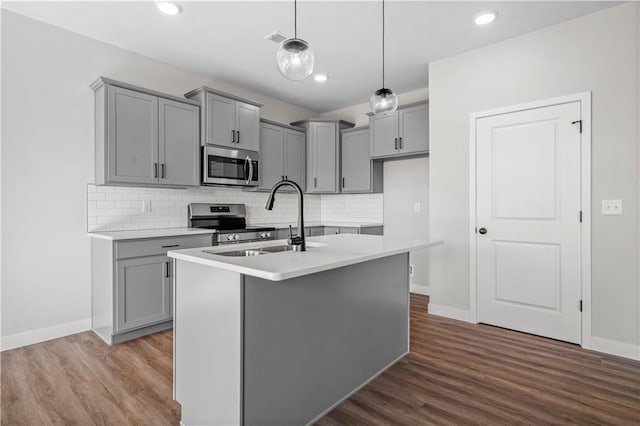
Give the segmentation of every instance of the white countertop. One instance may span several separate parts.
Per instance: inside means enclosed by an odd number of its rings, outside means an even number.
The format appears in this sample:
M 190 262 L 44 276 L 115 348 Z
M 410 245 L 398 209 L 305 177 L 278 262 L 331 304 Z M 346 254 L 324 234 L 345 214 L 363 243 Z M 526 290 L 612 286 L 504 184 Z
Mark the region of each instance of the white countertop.
M 279 252 L 247 257 L 233 257 L 216 255 L 215 252 L 221 252 L 286 244 L 285 240 L 273 241 L 180 250 L 167 252 L 170 257 L 274 281 L 279 281 L 324 271 L 415 250 L 441 245 L 444 241 L 432 241 L 383 236 L 348 234 L 326 236 L 307 238 L 307 252 Z M 204 250 L 213 252 L 208 254 Z
M 184 236 L 204 234 L 213 234 L 213 231 L 208 229 L 192 228 L 170 228 L 154 229 L 138 230 L 101 232 L 92 232 L 86 234 L 90 237 L 115 241 L 120 240 L 152 238 L 178 236 Z
M 214 231 L 206 229 L 190 228 L 185 227 L 181 228 L 167 228 L 138 230 L 116 231 L 99 231 L 86 233 L 90 237 L 115 241 L 122 240 L 152 238 L 195 235 L 202 234 L 212 234 Z M 382 223 L 344 222 L 305 222 L 305 228 L 322 226 L 339 227 L 356 227 L 361 228 L 383 226 Z M 249 224 L 248 227 L 267 226 L 272 226 L 278 229 L 288 228 L 288 225 L 297 226 L 297 222 L 292 223 L 260 224 Z
M 305 228 L 312 227 L 328 226 L 331 227 L 354 227 L 358 228 L 375 227 L 384 226 L 383 223 L 367 222 L 359 222 L 337 221 L 324 221 L 306 222 L 305 220 Z M 291 222 L 283 223 L 269 224 L 264 226 L 273 226 L 277 229 L 287 228 L 290 224 L 295 227 L 297 226 L 297 221 L 292 223 Z

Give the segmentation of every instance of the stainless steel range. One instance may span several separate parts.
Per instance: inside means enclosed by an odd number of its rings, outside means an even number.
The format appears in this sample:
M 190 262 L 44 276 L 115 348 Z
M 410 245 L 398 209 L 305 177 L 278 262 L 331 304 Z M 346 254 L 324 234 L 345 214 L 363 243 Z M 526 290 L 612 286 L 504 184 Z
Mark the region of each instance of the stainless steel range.
M 213 240 L 213 245 L 232 244 L 260 241 L 275 240 L 275 227 L 246 227 L 246 206 L 243 204 L 222 204 L 200 203 L 192 203 L 188 205 L 188 218 L 189 226 L 195 228 L 210 229 L 214 231 Z

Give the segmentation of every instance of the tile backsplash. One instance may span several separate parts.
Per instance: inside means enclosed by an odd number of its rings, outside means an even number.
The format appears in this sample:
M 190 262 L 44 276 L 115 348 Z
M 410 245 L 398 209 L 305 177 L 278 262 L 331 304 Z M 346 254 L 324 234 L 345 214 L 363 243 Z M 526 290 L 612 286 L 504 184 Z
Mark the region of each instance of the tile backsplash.
M 203 187 L 183 189 L 101 186 L 89 184 L 87 188 L 87 228 L 88 232 L 183 227 L 187 227 L 187 204 L 194 202 L 240 203 L 247 205 L 247 220 L 250 225 L 296 223 L 297 219 L 297 199 L 295 194 L 278 193 L 275 208 L 271 212 L 264 209 L 267 193 L 249 192 L 241 189 L 218 187 Z M 305 195 L 305 222 L 334 221 L 382 222 L 383 207 L 381 194 L 346 195 Z M 142 206 L 145 201 L 151 201 L 151 212 L 143 212 Z

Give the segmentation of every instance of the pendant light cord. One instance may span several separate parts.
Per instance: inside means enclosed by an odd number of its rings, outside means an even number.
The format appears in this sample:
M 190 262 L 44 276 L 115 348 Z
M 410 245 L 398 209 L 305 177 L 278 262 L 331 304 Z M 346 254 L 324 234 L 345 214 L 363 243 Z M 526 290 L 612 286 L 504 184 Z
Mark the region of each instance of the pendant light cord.
M 294 39 L 297 39 L 297 0 L 294 0 Z
M 385 88 L 384 81 L 385 83 L 385 4 L 384 0 L 382 0 L 382 55 L 382 88 Z

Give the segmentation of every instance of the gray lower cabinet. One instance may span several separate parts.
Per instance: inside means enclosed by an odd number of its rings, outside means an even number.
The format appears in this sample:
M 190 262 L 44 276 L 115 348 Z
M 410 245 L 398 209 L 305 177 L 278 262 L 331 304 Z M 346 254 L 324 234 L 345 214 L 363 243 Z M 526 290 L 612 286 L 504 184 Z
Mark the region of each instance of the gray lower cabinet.
M 92 84 L 95 94 L 95 184 L 129 184 L 183 186 L 199 186 L 199 106 L 194 102 L 105 78 L 100 78 Z
M 92 238 L 92 330 L 109 344 L 118 343 L 172 327 L 172 298 L 173 262 L 166 254 L 168 250 L 212 246 L 212 234 L 204 234 L 192 236 L 184 236 L 117 241 Z
M 324 235 L 324 227 L 322 226 L 318 226 L 316 227 L 311 227 L 307 228 L 307 236 L 311 237 L 320 236 Z
M 297 122 L 290 124 L 305 128 L 307 136 L 307 168 L 306 172 L 307 178 L 307 193 L 340 193 L 341 166 L 340 161 L 341 139 L 341 131 L 354 126 L 353 124 L 340 120 L 311 119 Z
M 305 180 L 305 157 L 306 151 L 305 134 L 303 130 L 265 120 L 260 123 L 260 146 L 259 189 L 269 190 L 279 181 L 286 178 L 297 183 L 305 191 Z
M 370 136 L 369 127 L 342 130 L 341 165 L 342 170 L 341 189 L 341 193 L 368 193 L 372 192 L 379 193 L 383 191 L 383 162 L 380 160 L 371 160 L 370 155 Z
M 117 272 L 117 318 L 115 331 L 120 333 L 129 330 L 154 324 L 172 319 L 172 288 L 171 259 L 165 256 L 148 256 L 148 257 L 120 260 L 116 262 Z
M 373 159 L 423 155 L 428 154 L 429 125 L 428 102 L 420 103 L 402 106 L 393 114 L 376 116 L 370 115 L 370 154 Z
M 260 112 L 261 104 L 204 86 L 185 94 L 185 97 L 197 101 L 201 106 L 201 145 L 211 144 L 234 149 L 241 149 L 255 151 L 259 151 L 260 129 Z
M 328 226 L 324 227 L 324 235 L 341 234 L 351 234 L 374 235 L 383 235 L 383 225 L 379 226 L 355 227 L 336 227 Z

